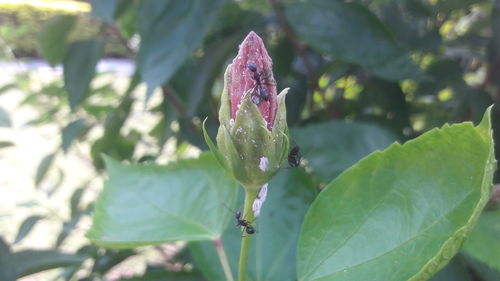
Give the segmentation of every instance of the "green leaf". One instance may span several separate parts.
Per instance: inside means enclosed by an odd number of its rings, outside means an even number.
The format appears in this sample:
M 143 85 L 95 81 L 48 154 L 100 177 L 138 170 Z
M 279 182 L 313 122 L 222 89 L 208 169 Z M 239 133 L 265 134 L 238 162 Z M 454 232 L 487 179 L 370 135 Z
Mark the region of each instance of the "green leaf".
M 76 21 L 76 17 L 72 15 L 60 15 L 52 18 L 45 22 L 42 27 L 39 35 L 38 40 L 41 55 L 45 58 L 50 65 L 54 66 L 58 63 L 62 62 L 67 52 L 68 46 L 67 38 L 74 26 Z
M 54 159 L 56 155 L 53 153 L 47 155 L 43 158 L 38 166 L 36 173 L 35 180 L 35 186 L 37 186 L 37 188 L 44 178 L 46 174 L 52 165 Z
M 79 138 L 80 137 L 86 132 L 88 128 L 86 123 L 84 119 L 77 119 L 77 120 L 70 122 L 67 126 L 62 129 L 62 147 L 64 152 L 66 154 L 74 140 Z
M 84 262 L 87 257 L 79 255 L 73 254 L 69 254 L 60 252 L 53 250 L 23 250 L 25 251 L 20 251 L 13 254 L 13 257 L 16 262 L 18 269 L 18 277 L 21 277 L 35 273 L 55 268 L 69 266 L 74 265 L 78 265 Z
M 92 15 L 93 15 L 108 23 L 113 24 L 115 19 L 117 21 L 116 24 L 120 26 L 124 24 L 117 20 L 131 7 L 129 6 L 135 5 L 134 1 L 126 0 L 108 0 L 104 1 L 98 0 L 91 0 L 92 10 Z M 130 36 L 125 36 L 128 38 Z
M 36 216 L 31 216 L 25 219 L 20 226 L 14 242 L 14 244 L 18 243 L 27 236 L 32 229 L 39 220 L 43 218 L 44 217 L 40 216 L 34 215 Z
M 100 0 L 91 0 L 92 11 L 92 15 L 97 17 L 109 23 L 112 23 L 114 18 L 115 11 L 116 11 L 119 0 L 108 0 L 104 1 Z
M 0 141 L 0 149 L 2 148 L 11 147 L 9 146 L 14 146 L 15 144 L 13 142 L 7 141 Z
M 423 73 L 417 65 L 413 63 L 409 57 L 405 55 L 395 58 L 382 65 L 378 65 L 374 67 L 366 67 L 376 76 L 382 78 L 386 80 L 395 82 L 401 80 L 408 79 L 412 79 L 418 81 L 429 81 L 430 77 Z
M 6 84 L 2 86 L 0 86 L 0 95 L 1 95 L 8 92 L 13 89 L 17 89 L 18 88 L 16 84 L 12 83 L 8 84 Z
M 72 110 L 74 110 L 85 98 L 89 90 L 90 84 L 95 72 L 96 65 L 102 54 L 104 45 L 103 42 L 95 40 L 87 40 L 83 41 L 79 41 L 72 43 L 63 63 L 64 67 L 64 82 L 65 88 L 68 94 L 69 103 Z
M 292 1 L 286 8 L 286 15 L 291 25 L 300 38 L 321 52 L 343 61 L 358 64 L 371 70 L 377 70 L 380 66 L 383 71 L 376 71 L 374 74 L 382 78 L 387 78 L 394 80 L 417 77 L 420 71 L 407 57 L 406 51 L 397 43 L 393 36 L 378 18 L 365 7 L 358 3 L 349 3 L 339 0 L 313 0 L 300 2 Z M 397 72 L 397 68 L 403 65 L 404 72 Z
M 496 210 L 494 211 L 487 211 L 483 212 L 477 224 L 469 236 L 466 242 L 465 242 L 463 251 L 468 255 L 492 268 L 493 268 L 500 272 L 500 210 Z
M 169 0 L 165 1 L 141 1 L 139 6 L 138 17 L 138 28 L 141 39 L 141 43 L 137 61 L 137 66 L 141 73 L 143 81 L 148 84 L 148 90 L 147 95 L 149 98 L 155 88 L 168 81 L 177 70 L 201 43 L 211 24 L 214 20 L 220 9 L 223 1 L 219 0 L 209 1 L 202 1 L 190 0 L 180 1 Z
M 106 157 L 106 165 L 109 177 L 104 189 L 98 199 L 93 219 L 93 225 L 86 236 L 96 244 L 107 247 L 120 248 L 127 248 L 179 240 L 209 240 L 221 235 L 231 215 L 223 208 L 223 204 L 233 205 L 236 196 L 237 186 L 235 182 L 227 177 L 224 171 L 219 167 L 211 154 L 204 154 L 198 159 L 184 160 L 165 166 L 142 164 L 123 165 Z
M 80 201 L 84 191 L 85 191 L 87 186 L 84 186 L 77 188 L 73 193 L 70 199 L 70 203 L 71 215 L 72 218 L 75 218 L 79 212 L 79 207 Z
M 433 15 L 426 3 L 412 0 L 413 1 L 391 1 L 385 5 L 382 5 L 380 13 L 381 18 L 394 35 L 406 48 L 417 51 L 436 51 L 440 47 L 441 39 L 438 28 L 437 26 L 424 24 L 432 19 Z
M 471 281 L 471 278 L 468 272 L 464 261 L 460 257 L 456 257 L 451 260 L 452 261 L 429 280 L 432 281 Z
M 398 138 L 389 131 L 382 128 L 374 124 L 365 124 L 361 123 L 333 121 L 311 125 L 306 127 L 298 128 L 292 130 L 293 139 L 301 149 L 302 156 L 307 159 L 307 163 L 312 169 L 313 174 L 319 177 L 322 182 L 329 182 L 336 177 L 343 171 L 373 151 L 384 149 Z
M 197 271 L 189 272 L 170 272 L 162 270 L 157 270 L 153 271 L 146 272 L 143 276 L 131 278 L 119 279 L 121 281 L 164 281 L 168 280 L 177 281 L 201 281 L 205 280 L 201 274 Z
M 204 48 L 204 57 L 189 59 L 172 77 L 168 84 L 178 93 L 178 97 L 182 100 L 186 110 L 185 116 L 193 116 L 200 112 L 200 107 L 206 106 L 207 103 L 203 103 L 204 98 L 211 95 L 213 84 L 220 76 L 221 69 L 224 69 L 231 52 L 237 49 L 238 45 L 245 36 L 244 32 L 237 32 L 236 34 L 224 37 L 209 43 Z
M 12 123 L 8 112 L 2 108 L 0 106 L 0 127 L 11 127 L 12 125 Z
M 475 128 L 470 122 L 434 129 L 403 145 L 395 144 L 382 152 L 375 152 L 344 172 L 327 186 L 316 199 L 307 214 L 301 231 L 297 254 L 298 280 L 353 280 L 427 280 L 448 262 L 460 248 L 465 238 L 474 225 L 488 199 L 491 189 L 492 177 L 496 164 L 494 157 L 489 107 L 480 125 Z
M 95 265 L 93 268 L 93 272 L 99 273 L 103 275 L 122 262 L 128 258 L 137 254 L 134 250 L 129 249 L 123 250 L 114 250 L 106 249 L 103 255 L 98 256 L 96 259 Z M 91 246 L 94 247 L 96 246 Z
M 57 179 L 53 179 L 50 183 L 50 189 L 46 190 L 46 193 L 48 197 L 50 197 L 57 191 L 64 181 L 65 177 L 65 174 L 61 168 L 58 168 L 57 171 Z
M 295 250 L 301 224 L 308 207 L 315 197 L 314 184 L 309 176 L 301 169 L 283 170 L 268 184 L 268 194 L 260 215 L 256 220 L 256 232 L 252 238 L 248 267 L 248 280 L 270 281 L 278 280 L 283 281 L 296 280 L 295 271 Z M 212 242 L 193 242 L 188 245 L 196 265 L 202 270 L 208 280 L 225 280 L 214 246 Z M 237 267 L 242 233 L 239 228 L 235 227 L 236 221 L 234 220 L 224 234 L 222 240 L 233 274 L 237 273 Z
M 5 243 L 5 242 L 1 236 L 0 238 L 0 280 L 5 281 L 13 281 L 17 280 L 17 270 L 15 261 L 13 260 L 9 245 Z
M 476 275 L 482 279 L 479 280 L 484 281 L 496 281 L 500 280 L 500 271 L 496 270 L 466 254 L 463 255 L 467 262 L 468 266 L 472 269 L 475 274 Z

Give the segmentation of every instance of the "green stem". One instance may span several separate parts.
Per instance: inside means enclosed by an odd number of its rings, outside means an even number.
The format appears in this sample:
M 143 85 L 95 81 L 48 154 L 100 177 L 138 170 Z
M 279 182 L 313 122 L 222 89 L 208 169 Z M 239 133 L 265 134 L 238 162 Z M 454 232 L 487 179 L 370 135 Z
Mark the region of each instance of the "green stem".
M 227 281 L 234 281 L 230 266 L 220 237 L 216 237 L 213 241 L 222 266 Z
M 250 247 L 251 236 L 245 232 L 243 233 L 241 244 L 239 265 L 238 276 L 238 281 L 245 281 L 247 259 L 248 255 L 249 245 Z M 254 221 L 254 214 L 252 209 L 252 205 L 258 193 L 258 189 L 252 188 L 245 188 L 245 196 L 244 209 L 242 218 L 250 222 Z

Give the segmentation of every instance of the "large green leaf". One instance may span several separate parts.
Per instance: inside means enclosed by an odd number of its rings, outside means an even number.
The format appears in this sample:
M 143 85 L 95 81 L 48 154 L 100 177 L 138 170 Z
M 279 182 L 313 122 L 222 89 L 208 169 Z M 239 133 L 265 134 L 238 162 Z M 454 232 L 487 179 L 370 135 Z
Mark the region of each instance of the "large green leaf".
M 294 169 L 281 172 L 269 183 L 267 198 L 262 208 L 260 216 L 256 219 L 256 227 L 257 231 L 252 238 L 250 254 L 247 267 L 248 273 L 247 280 L 271 281 L 278 280 L 282 281 L 291 280 L 296 280 L 294 267 L 296 244 L 301 223 L 307 208 L 315 197 L 314 185 L 310 177 L 301 169 Z M 213 243 L 207 242 L 190 243 L 191 252 L 197 265 L 204 273 L 207 279 L 214 281 L 219 280 L 225 280 Z M 237 267 L 242 233 L 237 227 L 230 227 L 221 238 L 234 275 L 237 271 Z
M 85 256 L 64 253 L 53 250 L 23 250 L 13 254 L 13 257 L 16 262 L 18 270 L 18 277 L 20 277 L 39 272 L 55 268 L 74 265 L 78 265 L 84 262 L 87 257 Z
M 164 166 L 141 164 L 124 165 L 107 158 L 106 163 L 109 179 L 98 199 L 93 220 L 93 225 L 86 236 L 97 244 L 106 247 L 124 248 L 163 243 L 168 241 L 185 240 L 210 240 L 221 235 L 231 215 L 223 208 L 223 204 L 232 205 L 236 198 L 237 186 L 235 182 L 229 178 L 219 166 L 211 154 L 204 154 L 198 159 L 184 160 Z
M 38 37 L 38 41 L 41 55 L 46 59 L 49 64 L 53 66 L 58 63 L 62 62 L 67 52 L 68 46 L 67 38 L 76 22 L 76 17 L 72 15 L 60 15 L 52 18 L 45 22 Z
M 475 223 L 489 196 L 496 163 L 494 157 L 489 108 L 480 126 L 475 127 L 468 122 L 433 130 L 403 145 L 396 143 L 384 151 L 373 153 L 340 175 L 321 192 L 306 215 L 298 245 L 297 264 L 298 279 L 302 281 L 315 280 L 385 280 L 427 280 L 448 262 L 460 248 L 464 239 Z
M 137 64 L 142 76 L 143 81 L 148 84 L 148 97 L 155 88 L 169 80 L 170 78 L 191 54 L 201 43 L 211 24 L 217 15 L 222 3 L 222 0 L 208 1 L 198 1 L 194 0 L 176 1 L 172 0 L 160 1 L 145 0 L 140 2 L 138 14 L 138 29 L 141 36 L 141 42 Z
M 74 110 L 85 98 L 89 90 L 90 84 L 95 72 L 96 65 L 102 54 L 104 47 L 103 42 L 95 40 L 87 40 L 83 41 L 79 41 L 72 43 L 65 57 L 63 65 L 64 65 L 64 85 L 68 94 L 69 103 L 72 110 Z
M 466 254 L 494 269 L 500 272 L 500 210 L 494 211 L 487 211 L 482 214 L 474 230 L 470 233 L 469 237 L 464 245 L 464 250 Z
M 373 73 L 380 77 L 392 80 L 397 80 L 403 78 L 418 78 L 420 70 L 408 59 L 405 51 L 396 41 L 379 19 L 366 8 L 360 4 L 338 0 L 314 0 L 310 1 L 291 1 L 286 10 L 287 17 L 293 28 L 302 39 L 316 49 L 337 59 L 348 62 L 358 64 L 372 70 L 378 70 Z M 401 72 L 396 71 L 396 67 L 405 70 Z
M 398 138 L 390 132 L 374 124 L 365 124 L 361 123 L 333 121 L 311 125 L 302 128 L 292 129 L 293 140 L 300 146 L 303 155 L 307 160 L 308 165 L 312 168 L 313 174 L 319 177 L 322 181 L 327 183 L 331 181 L 343 171 L 373 151 L 384 149 Z

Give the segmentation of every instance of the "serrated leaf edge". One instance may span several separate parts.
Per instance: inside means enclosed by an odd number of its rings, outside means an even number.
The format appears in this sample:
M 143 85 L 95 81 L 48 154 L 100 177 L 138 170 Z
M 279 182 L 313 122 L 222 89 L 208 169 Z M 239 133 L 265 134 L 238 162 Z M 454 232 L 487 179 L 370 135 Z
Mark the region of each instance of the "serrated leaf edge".
M 490 157 L 486 160 L 485 167 L 481 184 L 481 196 L 471 216 L 464 226 L 456 231 L 450 238 L 443 243 L 443 245 L 437 254 L 423 266 L 419 272 L 408 280 L 411 281 L 427 280 L 444 267 L 461 248 L 468 234 L 476 224 L 482 211 L 488 202 L 493 184 L 492 179 L 493 179 L 492 175 L 496 168 L 496 160 L 494 157 L 494 147 L 492 138 L 491 119 L 491 111 L 492 105 L 486 111 L 482 121 L 479 125 L 474 128 L 477 130 L 488 130 L 481 135 L 484 136 L 484 133 L 489 137 L 490 147 L 489 153 Z M 490 182 L 486 186 L 485 184 L 486 180 Z

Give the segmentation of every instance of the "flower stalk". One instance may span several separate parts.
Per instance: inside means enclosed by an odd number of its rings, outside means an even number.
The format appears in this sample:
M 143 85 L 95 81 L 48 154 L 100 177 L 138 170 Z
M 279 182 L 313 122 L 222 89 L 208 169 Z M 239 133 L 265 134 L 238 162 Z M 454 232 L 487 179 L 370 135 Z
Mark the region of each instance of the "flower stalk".
M 246 267 L 250 245 L 251 239 L 251 235 L 247 234 L 243 230 L 243 234 L 241 242 L 239 263 L 238 270 L 238 281 L 244 281 L 246 274 Z M 258 193 L 258 189 L 252 188 L 245 188 L 245 196 L 243 216 L 244 219 L 252 223 L 254 219 L 254 213 L 252 209 L 252 204 Z

